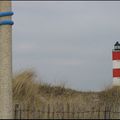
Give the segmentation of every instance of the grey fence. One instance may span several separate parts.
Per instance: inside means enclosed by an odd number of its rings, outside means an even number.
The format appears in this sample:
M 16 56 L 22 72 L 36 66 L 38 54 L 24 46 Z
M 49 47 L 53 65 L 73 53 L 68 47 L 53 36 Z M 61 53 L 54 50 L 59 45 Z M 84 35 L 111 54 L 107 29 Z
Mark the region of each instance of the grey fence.
M 37 110 L 34 106 L 30 108 L 25 106 L 22 106 L 18 104 L 15 105 L 14 114 L 14 118 L 17 119 L 114 119 L 119 118 L 120 112 L 111 110 L 110 108 L 106 107 L 105 107 L 101 109 L 102 108 L 95 109 L 94 107 L 91 109 L 87 110 L 83 110 L 78 107 L 75 106 L 70 104 L 62 105 L 58 106 L 54 105 L 47 104 L 49 105 L 43 105 L 38 109 Z

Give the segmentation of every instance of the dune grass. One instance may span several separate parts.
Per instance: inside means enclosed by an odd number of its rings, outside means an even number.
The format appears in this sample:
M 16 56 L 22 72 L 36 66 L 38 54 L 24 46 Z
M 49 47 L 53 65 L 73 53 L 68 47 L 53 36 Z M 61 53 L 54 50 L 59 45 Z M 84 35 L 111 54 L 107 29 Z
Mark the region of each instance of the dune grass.
M 103 107 L 107 105 L 118 105 L 120 98 L 120 87 L 114 87 L 106 89 L 100 92 L 86 92 L 73 90 L 64 86 L 56 86 L 42 82 L 36 82 L 35 78 L 36 76 L 34 72 L 29 70 L 28 70 L 14 76 L 13 81 L 13 95 L 14 103 L 25 104 L 27 104 L 31 106 L 31 103 L 38 107 L 42 104 L 55 103 L 72 103 L 79 104 L 82 108 L 86 109 L 94 107 L 98 108 L 98 106 Z

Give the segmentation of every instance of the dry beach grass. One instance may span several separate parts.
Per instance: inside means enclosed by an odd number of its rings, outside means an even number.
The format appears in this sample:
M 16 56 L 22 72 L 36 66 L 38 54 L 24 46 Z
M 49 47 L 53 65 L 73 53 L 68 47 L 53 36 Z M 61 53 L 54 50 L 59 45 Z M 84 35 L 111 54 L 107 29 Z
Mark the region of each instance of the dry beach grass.
M 120 99 L 120 87 L 114 87 L 108 88 L 100 92 L 90 92 L 78 91 L 67 88 L 64 86 L 55 86 L 45 83 L 41 82 L 37 82 L 35 79 L 36 76 L 34 72 L 27 70 L 29 71 L 25 71 L 14 76 L 13 81 L 13 95 L 14 103 L 18 103 L 24 105 L 28 105 L 30 109 L 30 106 L 31 108 L 33 104 L 36 109 L 38 108 L 39 109 L 42 105 L 46 105 L 50 104 L 52 105 L 54 104 L 59 105 L 61 104 L 65 106 L 68 104 L 72 106 L 74 104 L 75 107 L 76 105 L 75 109 L 86 110 L 92 110 L 94 107 L 94 110 L 98 110 L 99 109 L 104 110 L 105 107 L 111 107 L 110 109 L 114 111 L 119 109 L 118 106 Z

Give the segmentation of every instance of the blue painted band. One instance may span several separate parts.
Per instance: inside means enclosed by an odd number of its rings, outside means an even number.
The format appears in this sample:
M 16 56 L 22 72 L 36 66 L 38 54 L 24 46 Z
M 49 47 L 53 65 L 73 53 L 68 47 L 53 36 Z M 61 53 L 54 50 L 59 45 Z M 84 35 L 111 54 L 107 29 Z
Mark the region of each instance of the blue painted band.
M 14 14 L 11 10 L 10 12 L 0 12 L 0 17 L 8 16 L 12 16 Z
M 11 20 L 2 20 L 4 21 L 0 21 L 0 25 L 13 25 L 15 23 Z

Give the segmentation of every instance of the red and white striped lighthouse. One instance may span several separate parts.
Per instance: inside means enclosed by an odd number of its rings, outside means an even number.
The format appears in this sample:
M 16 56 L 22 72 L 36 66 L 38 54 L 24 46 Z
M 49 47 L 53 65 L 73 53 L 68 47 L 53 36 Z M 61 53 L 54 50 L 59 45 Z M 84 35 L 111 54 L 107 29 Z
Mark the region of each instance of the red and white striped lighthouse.
M 113 67 L 113 86 L 120 86 L 120 43 L 117 41 L 114 46 L 114 50 L 113 48 L 112 53 Z

